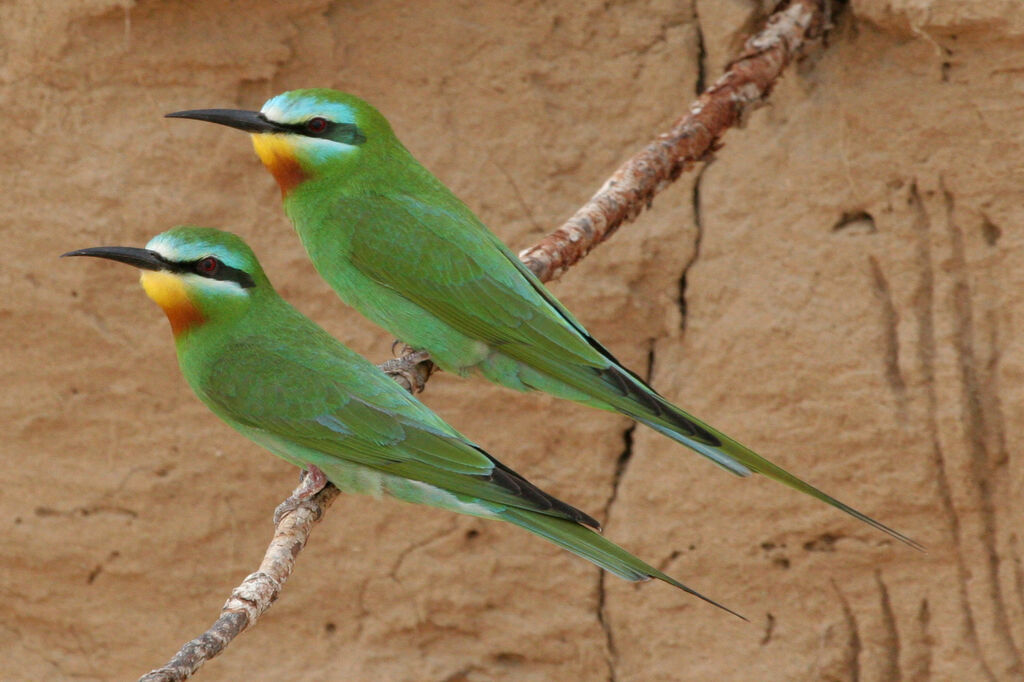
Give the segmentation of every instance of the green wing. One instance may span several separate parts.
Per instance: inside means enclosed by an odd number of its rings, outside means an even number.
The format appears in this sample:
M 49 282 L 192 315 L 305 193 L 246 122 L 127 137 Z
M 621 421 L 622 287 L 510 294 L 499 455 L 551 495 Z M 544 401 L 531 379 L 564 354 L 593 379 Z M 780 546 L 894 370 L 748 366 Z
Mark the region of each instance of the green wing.
M 615 361 L 515 256 L 460 203 L 429 205 L 409 196 L 375 194 L 345 198 L 346 214 L 358 223 L 351 240 L 349 257 L 354 267 L 379 284 L 397 292 L 463 334 L 500 348 L 503 353 L 546 371 L 556 371 L 563 365 L 581 365 L 602 369 Z M 442 258 L 421 258 L 422 253 L 444 254 Z
M 569 386 L 588 396 L 587 404 L 621 412 L 661 430 L 666 435 L 688 445 L 733 473 L 746 476 L 764 460 L 742 446 L 727 452 L 721 446 L 727 437 L 672 405 L 623 366 L 595 340 L 520 261 L 455 198 L 430 206 L 408 196 L 375 194 L 345 198 L 346 216 L 356 222 L 347 256 L 362 274 L 399 294 L 463 334 L 481 341 L 539 373 L 531 377 L 532 387 L 558 394 L 561 386 Z M 420 258 L 419 252 L 443 254 L 443 257 Z M 380 229 L 380 225 L 392 225 L 396 229 Z
M 344 200 L 357 224 L 350 247 L 349 259 L 365 276 L 398 293 L 465 335 L 480 340 L 541 374 L 532 378 L 534 388 L 557 393 L 559 384 L 573 387 L 591 398 L 589 404 L 619 411 L 662 430 L 736 474 L 747 475 L 762 458 L 742 447 L 731 453 L 720 449 L 725 436 L 667 402 L 642 380 L 620 364 L 611 353 L 598 343 L 511 252 L 461 205 L 429 206 L 407 196 L 372 195 Z M 403 225 L 397 236 L 373 227 L 388 221 Z M 419 258 L 418 252 L 443 254 L 443 258 Z
M 539 489 L 460 435 L 366 360 L 337 342 L 318 328 L 305 329 L 289 324 L 286 332 L 304 343 L 276 343 L 268 332 L 236 340 L 226 347 L 202 383 L 201 395 L 225 421 L 271 434 L 279 439 L 384 473 L 432 485 L 440 489 L 477 500 L 551 515 L 598 527 L 597 521 Z
M 464 335 L 478 340 L 535 371 L 526 385 L 564 395 L 559 389 L 567 385 L 587 396 L 588 405 L 619 411 L 690 447 L 736 475 L 758 472 L 836 507 L 912 545 L 911 540 L 829 496 L 664 399 L 638 377 L 627 370 L 583 328 L 510 251 L 459 200 L 442 188 L 435 187 L 428 204 L 406 194 L 359 194 L 343 198 L 344 219 L 353 222 L 346 256 L 362 275 L 400 295 Z

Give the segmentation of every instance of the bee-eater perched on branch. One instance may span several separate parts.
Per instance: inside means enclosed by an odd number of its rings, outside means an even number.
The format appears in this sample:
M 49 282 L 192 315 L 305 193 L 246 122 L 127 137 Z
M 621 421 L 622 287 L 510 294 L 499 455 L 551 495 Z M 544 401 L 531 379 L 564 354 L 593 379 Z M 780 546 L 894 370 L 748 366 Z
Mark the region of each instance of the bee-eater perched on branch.
M 464 204 L 406 150 L 379 111 L 353 95 L 325 89 L 288 91 L 267 101 L 259 112 L 222 109 L 182 111 L 168 116 L 208 121 L 250 132 L 257 154 L 280 185 L 284 206 L 318 272 L 348 304 L 413 348 L 427 351 L 440 368 L 464 375 L 474 371 L 490 380 L 521 391 L 537 390 L 628 416 L 689 447 L 741 477 L 758 472 L 827 503 L 915 547 L 914 541 L 827 495 L 666 400 L 632 372 L 622 366 Z
M 479 517 L 510 522 L 546 539 L 629 581 L 657 578 L 723 608 L 597 534 L 600 525 L 587 514 L 547 494 L 465 438 L 366 359 L 349 349 L 282 299 L 272 287 L 251 249 L 237 236 L 216 229 L 181 226 L 154 237 L 145 248 L 100 247 L 71 251 L 64 256 L 92 256 L 126 263 L 142 270 L 141 283 L 147 294 L 162 307 L 172 326 L 181 371 L 196 394 L 218 417 L 251 440 L 308 472 L 301 498 L 313 495 L 329 481 L 344 492 L 383 495 Z

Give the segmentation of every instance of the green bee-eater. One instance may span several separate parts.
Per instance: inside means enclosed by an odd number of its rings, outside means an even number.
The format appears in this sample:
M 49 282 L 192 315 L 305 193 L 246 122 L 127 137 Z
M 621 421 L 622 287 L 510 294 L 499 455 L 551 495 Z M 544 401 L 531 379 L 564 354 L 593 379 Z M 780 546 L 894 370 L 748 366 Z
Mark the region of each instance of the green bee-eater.
M 622 413 L 697 451 L 734 474 L 760 473 L 813 496 L 915 546 L 912 540 L 825 494 L 666 400 L 610 354 L 479 219 L 445 186 L 406 150 L 380 112 L 356 96 L 327 89 L 294 90 L 269 99 L 259 112 L 222 109 L 183 111 L 168 116 L 204 120 L 251 132 L 257 154 L 279 183 L 285 208 L 317 270 L 345 302 L 413 348 L 426 350 L 441 369 L 463 375 L 474 371 L 495 382 L 519 390 L 538 390 L 606 410 Z
M 133 265 L 142 270 L 141 283 L 147 294 L 162 307 L 172 326 L 180 367 L 191 388 L 215 414 L 240 433 L 275 454 L 309 472 L 301 497 L 312 495 L 329 481 L 345 492 L 384 495 L 479 517 L 510 522 L 542 537 L 629 581 L 657 578 L 723 608 L 597 534 L 599 523 L 583 512 L 547 494 L 470 442 L 366 359 L 349 349 L 282 299 L 272 287 L 251 249 L 237 236 L 216 229 L 181 226 L 156 236 L 144 248 L 100 247 L 78 250 L 63 255 L 100 257 Z

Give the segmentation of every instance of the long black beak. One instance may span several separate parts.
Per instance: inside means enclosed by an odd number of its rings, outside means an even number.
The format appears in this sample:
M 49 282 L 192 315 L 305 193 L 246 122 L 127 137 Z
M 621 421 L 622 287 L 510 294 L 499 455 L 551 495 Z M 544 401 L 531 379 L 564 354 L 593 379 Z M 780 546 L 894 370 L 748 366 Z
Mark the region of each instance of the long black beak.
M 142 248 L 111 246 L 107 247 L 96 247 L 77 250 L 66 253 L 60 257 L 89 256 L 112 260 L 128 264 L 146 270 L 160 270 L 168 268 L 168 264 L 158 252 Z
M 166 114 L 164 117 L 193 119 L 215 123 L 242 130 L 251 133 L 288 132 L 287 128 L 266 119 L 261 112 L 226 109 L 204 109 L 182 111 Z

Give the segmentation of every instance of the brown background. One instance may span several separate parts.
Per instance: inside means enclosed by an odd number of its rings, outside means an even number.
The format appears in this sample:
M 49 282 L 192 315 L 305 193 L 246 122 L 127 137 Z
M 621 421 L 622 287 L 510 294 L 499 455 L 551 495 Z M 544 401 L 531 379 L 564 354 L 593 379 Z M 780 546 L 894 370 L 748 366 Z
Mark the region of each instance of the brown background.
M 1024 345 L 1021 340 L 1024 243 L 1024 10 L 1018 0 L 855 0 L 841 12 L 829 45 L 787 73 L 767 108 L 754 113 L 705 171 L 685 176 L 646 213 L 552 287 L 598 338 L 669 397 L 802 476 L 929 546 L 920 554 L 814 501 L 762 479 L 735 479 L 663 438 L 608 414 L 442 375 L 431 382 L 423 399 L 457 427 L 537 483 L 604 520 L 608 536 L 753 620 L 748 625 L 657 582 L 634 587 L 512 527 L 386 501 L 343 497 L 317 530 L 279 604 L 200 675 L 206 680 L 708 680 L 1012 680 L 1023 674 L 1024 573 L 1020 532 L 1024 486 Z M 4 171 L 0 316 L 3 334 L 0 518 L 0 679 L 131 679 L 157 665 L 211 622 L 232 587 L 256 566 L 271 532 L 270 513 L 296 482 L 296 471 L 240 438 L 206 411 L 180 379 L 166 322 L 125 267 L 55 258 L 68 249 L 103 244 L 140 245 L 175 222 L 229 227 L 250 240 L 282 294 L 353 347 L 378 361 L 388 357 L 391 338 L 343 307 L 313 271 L 280 209 L 277 189 L 240 133 L 160 117 L 177 109 L 216 106 L 256 108 L 272 94 L 295 87 L 333 86 L 361 94 L 384 110 L 407 145 L 515 249 L 529 245 L 572 213 L 617 165 L 685 110 L 700 81 L 716 77 L 762 9 L 744 0 L 581 2 L 164 2 L 23 0 L 0 5 L 0 149 Z

